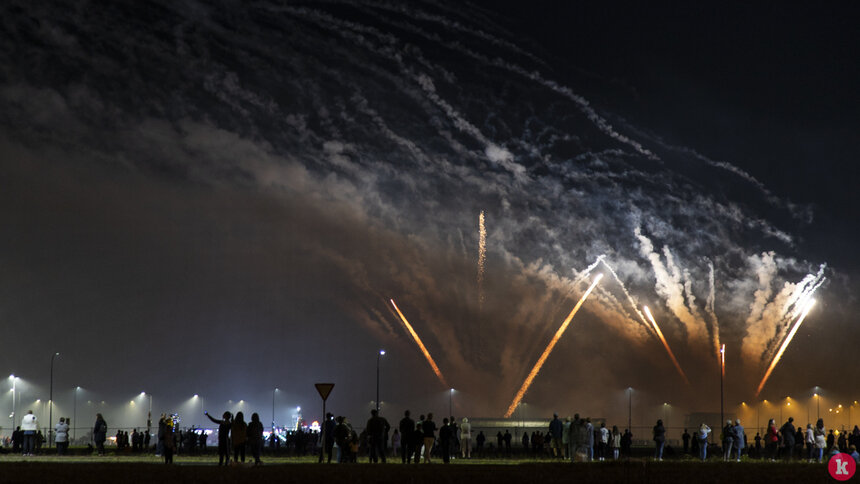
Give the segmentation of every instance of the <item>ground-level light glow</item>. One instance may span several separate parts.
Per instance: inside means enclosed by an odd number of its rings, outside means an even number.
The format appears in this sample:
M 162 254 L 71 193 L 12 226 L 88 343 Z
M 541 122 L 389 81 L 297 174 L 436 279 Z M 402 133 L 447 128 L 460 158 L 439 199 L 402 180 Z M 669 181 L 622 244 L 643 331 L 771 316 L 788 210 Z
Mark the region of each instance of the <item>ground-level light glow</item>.
M 590 286 L 563 322 L 523 383 L 505 414 L 504 417 L 509 418 L 513 413 L 519 403 L 522 399 L 551 352 L 567 328 L 572 319 L 578 311 L 586 299 L 600 281 L 604 274 L 598 274 Z

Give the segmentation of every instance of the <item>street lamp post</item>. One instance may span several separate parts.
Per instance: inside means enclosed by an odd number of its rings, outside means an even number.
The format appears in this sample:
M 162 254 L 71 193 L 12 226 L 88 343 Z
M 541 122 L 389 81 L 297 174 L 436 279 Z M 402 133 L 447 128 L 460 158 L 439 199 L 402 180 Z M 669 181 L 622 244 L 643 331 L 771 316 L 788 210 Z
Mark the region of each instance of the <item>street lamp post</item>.
M 48 439 L 48 446 L 50 447 L 53 441 L 52 434 L 53 433 L 51 423 L 53 420 L 52 416 L 53 402 L 52 391 L 53 393 L 53 369 L 55 357 L 60 355 L 60 352 L 55 352 L 52 356 L 51 360 L 50 373 L 49 406 Z
M 380 349 L 377 355 L 376 382 L 376 409 L 378 413 L 380 406 L 379 390 L 380 384 L 380 364 L 381 356 L 385 355 L 385 349 Z
M 633 390 L 632 387 L 628 387 L 628 429 L 631 433 L 632 431 L 632 394 Z
M 452 404 L 453 398 L 454 388 L 451 388 L 449 394 L 449 417 L 453 416 Z
M 724 390 L 725 368 L 725 344 L 722 344 L 720 350 L 721 369 L 720 390 L 720 413 L 721 415 L 720 420 L 720 425 L 723 425 L 724 419 Z
M 15 429 L 15 410 L 16 388 L 16 383 L 17 379 L 14 375 L 10 375 L 10 379 L 12 380 L 12 408 L 10 416 L 11 424 L 11 429 Z
M 73 415 L 72 434 L 73 432 L 72 441 L 74 442 L 76 438 L 76 431 L 74 425 L 78 424 L 77 423 L 76 412 L 76 406 L 78 394 L 79 389 L 80 391 L 80 386 L 76 386 L 74 394 Z
M 275 429 L 275 395 L 279 390 L 280 389 L 277 388 L 273 389 L 272 398 L 272 423 L 271 428 L 273 433 Z
M 820 395 L 817 391 L 815 394 L 814 392 L 814 397 L 816 398 L 817 408 L 816 418 L 819 419 L 820 419 Z

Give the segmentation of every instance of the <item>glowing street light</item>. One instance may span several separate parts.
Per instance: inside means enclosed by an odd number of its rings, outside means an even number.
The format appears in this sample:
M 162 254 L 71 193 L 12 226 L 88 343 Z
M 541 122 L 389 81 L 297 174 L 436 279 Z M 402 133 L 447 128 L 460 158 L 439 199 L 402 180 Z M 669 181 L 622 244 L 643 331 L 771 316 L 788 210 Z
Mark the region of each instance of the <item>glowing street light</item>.
M 452 406 L 453 396 L 455 390 L 454 388 L 450 388 L 449 397 L 449 416 L 450 418 L 453 414 Z

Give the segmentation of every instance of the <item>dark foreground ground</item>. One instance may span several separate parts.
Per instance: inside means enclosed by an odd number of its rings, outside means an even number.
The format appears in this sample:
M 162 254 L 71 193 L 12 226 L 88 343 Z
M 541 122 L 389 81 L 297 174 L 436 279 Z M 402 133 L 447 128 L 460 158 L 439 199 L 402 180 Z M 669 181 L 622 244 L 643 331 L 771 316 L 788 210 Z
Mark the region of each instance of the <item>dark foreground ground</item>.
M 714 483 L 835 483 L 824 465 L 771 463 L 669 462 L 631 461 L 582 464 L 544 463 L 453 465 L 434 464 L 405 466 L 398 464 L 376 465 L 362 464 L 340 465 L 290 464 L 220 468 L 212 465 L 180 465 L 168 466 L 161 464 L 110 462 L 94 463 L 0 462 L 0 483 L 58 482 L 63 484 L 108 482 L 113 483 L 261 483 L 266 482 L 309 483 L 364 483 L 431 484 L 454 483 L 476 484 L 565 483 L 680 483 L 691 484 Z

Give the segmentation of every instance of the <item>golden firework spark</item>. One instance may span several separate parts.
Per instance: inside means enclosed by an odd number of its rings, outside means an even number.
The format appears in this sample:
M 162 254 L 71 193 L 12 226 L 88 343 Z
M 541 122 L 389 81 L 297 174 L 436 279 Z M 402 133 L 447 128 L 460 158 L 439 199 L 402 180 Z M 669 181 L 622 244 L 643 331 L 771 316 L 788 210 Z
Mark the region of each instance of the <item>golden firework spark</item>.
M 814 299 L 810 299 L 800 316 L 783 342 L 773 359 L 758 387 L 755 396 L 758 397 L 773 370 L 780 360 L 784 352 L 787 348 L 800 326 L 816 301 Z
M 643 309 L 650 322 L 651 322 L 658 336 L 665 348 L 669 356 L 680 375 L 686 384 L 689 385 L 689 382 L 685 374 L 665 338 L 648 307 L 644 305 Z
M 390 301 L 402 321 L 424 355 L 438 378 L 445 388 L 450 388 L 439 368 L 416 332 L 395 303 L 393 299 L 390 299 Z
M 595 278 L 591 285 L 578 302 L 556 332 L 549 344 L 540 357 L 529 374 L 526 378 L 504 416 L 504 418 L 509 418 L 513 413 L 551 352 L 565 331 L 571 321 L 586 299 L 602 278 L 604 274 L 598 274 Z

